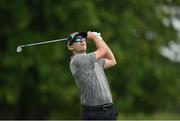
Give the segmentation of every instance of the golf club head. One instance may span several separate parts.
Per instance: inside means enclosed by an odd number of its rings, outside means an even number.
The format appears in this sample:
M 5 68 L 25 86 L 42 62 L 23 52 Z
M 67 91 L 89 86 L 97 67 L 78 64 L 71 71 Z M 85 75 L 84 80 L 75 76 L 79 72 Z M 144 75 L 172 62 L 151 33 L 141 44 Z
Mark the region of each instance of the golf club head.
M 19 52 L 21 52 L 22 51 L 22 47 L 20 46 L 18 46 L 16 51 Z

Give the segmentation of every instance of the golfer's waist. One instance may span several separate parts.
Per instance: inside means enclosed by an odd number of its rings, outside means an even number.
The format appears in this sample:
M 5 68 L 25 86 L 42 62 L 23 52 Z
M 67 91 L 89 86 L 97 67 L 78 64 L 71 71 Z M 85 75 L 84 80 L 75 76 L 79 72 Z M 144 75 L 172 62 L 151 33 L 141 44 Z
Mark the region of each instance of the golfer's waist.
M 114 105 L 112 104 L 114 103 L 106 103 L 108 104 L 98 105 L 94 106 L 82 105 L 82 110 L 85 111 L 103 111 L 107 110 L 112 109 Z

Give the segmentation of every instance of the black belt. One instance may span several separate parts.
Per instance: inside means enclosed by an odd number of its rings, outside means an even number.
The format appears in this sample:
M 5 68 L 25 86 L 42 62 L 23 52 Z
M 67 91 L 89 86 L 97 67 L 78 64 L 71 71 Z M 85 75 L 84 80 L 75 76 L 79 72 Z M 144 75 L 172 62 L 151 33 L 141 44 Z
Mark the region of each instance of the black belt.
M 94 106 L 90 106 L 82 105 L 82 110 L 85 111 L 105 111 L 113 108 L 113 104 L 111 103 L 107 104 Z

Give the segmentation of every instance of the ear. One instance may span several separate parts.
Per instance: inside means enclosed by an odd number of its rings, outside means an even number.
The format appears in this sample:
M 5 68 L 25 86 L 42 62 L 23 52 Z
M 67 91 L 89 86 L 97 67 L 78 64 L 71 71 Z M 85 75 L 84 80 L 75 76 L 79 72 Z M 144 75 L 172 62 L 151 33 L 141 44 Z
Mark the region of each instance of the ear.
M 68 49 L 72 51 L 74 50 L 73 46 L 68 46 Z

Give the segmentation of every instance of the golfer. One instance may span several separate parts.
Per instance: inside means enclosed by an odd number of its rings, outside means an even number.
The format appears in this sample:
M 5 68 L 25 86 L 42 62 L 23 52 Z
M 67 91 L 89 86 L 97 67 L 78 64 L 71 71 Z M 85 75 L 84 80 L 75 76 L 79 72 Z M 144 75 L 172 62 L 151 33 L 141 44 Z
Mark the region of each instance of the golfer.
M 82 32 L 78 32 L 72 33 L 68 39 L 68 48 L 73 54 L 70 64 L 70 69 L 75 80 L 80 90 L 81 106 L 82 104 L 81 119 L 84 120 L 116 120 L 117 118 L 117 111 L 113 103 L 113 101 L 110 89 L 104 70 L 105 69 L 112 67 L 116 65 L 116 61 L 114 56 L 111 50 L 110 49 L 103 40 L 101 36 L 96 32 L 93 32 L 89 31 L 88 33 Z M 86 43 L 87 39 L 89 41 L 94 41 L 95 44 L 97 49 L 94 52 L 86 54 L 87 47 Z

